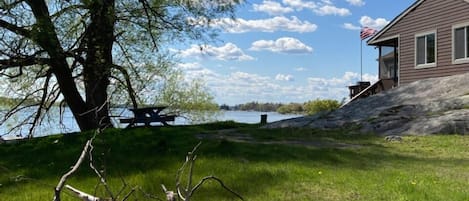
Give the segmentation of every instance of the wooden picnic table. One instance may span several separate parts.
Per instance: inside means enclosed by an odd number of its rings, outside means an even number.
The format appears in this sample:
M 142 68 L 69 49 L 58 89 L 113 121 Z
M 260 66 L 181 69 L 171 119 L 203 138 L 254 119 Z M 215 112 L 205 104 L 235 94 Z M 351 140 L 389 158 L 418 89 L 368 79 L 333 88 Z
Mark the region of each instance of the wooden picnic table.
M 152 106 L 154 107 L 132 108 L 128 109 L 133 112 L 134 116 L 133 118 L 122 118 L 120 119 L 120 123 L 126 123 L 130 124 L 126 127 L 130 127 L 134 126 L 139 123 L 143 123 L 146 126 L 150 126 L 152 122 L 153 123 L 157 122 L 166 126 L 170 125 L 166 122 L 171 121 L 175 121 L 175 119 L 176 115 L 173 115 L 161 114 L 161 111 L 167 108 L 166 106 Z

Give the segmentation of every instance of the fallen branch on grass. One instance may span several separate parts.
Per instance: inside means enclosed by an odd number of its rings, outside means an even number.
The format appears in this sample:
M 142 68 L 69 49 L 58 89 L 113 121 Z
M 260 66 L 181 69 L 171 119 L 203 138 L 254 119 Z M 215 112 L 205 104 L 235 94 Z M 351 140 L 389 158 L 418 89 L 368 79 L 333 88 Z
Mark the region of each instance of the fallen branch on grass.
M 53 201 L 61 201 L 61 192 L 64 187 L 73 193 L 78 198 L 84 201 L 117 201 L 119 196 L 127 186 L 126 182 L 123 180 L 124 186 L 119 192 L 115 198 L 112 192 L 106 181 L 105 177 L 101 174 L 99 170 L 94 167 L 92 154 L 93 148 L 92 142 L 96 135 L 93 138 L 87 141 L 77 161 L 70 171 L 69 171 L 63 175 L 54 190 L 54 197 Z M 184 201 L 190 201 L 195 192 L 208 180 L 214 180 L 218 182 L 220 186 L 237 197 L 241 200 L 244 200 L 243 197 L 225 185 L 222 180 L 214 176 L 207 176 L 203 178 L 194 186 L 192 184 L 193 170 L 197 157 L 196 152 L 201 143 L 198 143 L 191 152 L 188 152 L 185 161 L 177 173 L 176 178 L 176 191 L 170 191 L 163 185 L 161 185 L 167 201 L 177 201 L 178 198 Z M 72 174 L 76 172 L 85 159 L 87 152 L 89 155 L 89 161 L 90 167 L 95 173 L 101 182 L 105 187 L 107 192 L 110 196 L 110 198 L 101 198 L 90 194 L 65 184 L 67 180 Z M 189 166 L 188 178 L 188 182 L 185 188 L 181 186 L 181 178 L 185 171 L 187 166 Z M 139 187 L 135 187 L 128 193 L 127 193 L 121 201 L 127 200 Z M 159 200 L 163 200 L 152 196 L 147 196 Z
M 85 158 L 86 154 L 88 151 L 91 145 L 92 141 L 92 139 L 90 140 L 88 140 L 85 145 L 79 158 L 75 164 L 71 169 L 71 170 L 64 174 L 61 178 L 58 184 L 55 188 L 54 190 L 55 190 L 53 201 L 61 201 L 61 197 L 60 195 L 63 188 L 67 179 L 76 171 L 77 171 L 81 164 Z
M 197 158 L 196 152 L 201 143 L 199 142 L 193 149 L 192 151 L 187 153 L 186 160 L 178 171 L 176 178 L 176 185 L 177 197 L 184 201 L 190 201 L 195 192 L 208 180 L 214 180 L 218 182 L 223 188 L 237 197 L 241 200 L 244 200 L 243 197 L 225 185 L 222 180 L 214 176 L 207 176 L 203 178 L 194 186 L 192 186 L 193 169 Z M 164 185 L 162 185 L 163 190 L 167 197 L 167 201 L 173 201 L 177 200 L 174 191 L 168 191 Z M 181 178 L 186 168 L 189 164 L 188 180 L 187 184 L 185 188 L 181 187 Z
M 101 201 L 103 200 L 99 198 L 79 190 L 74 188 L 73 187 L 69 185 L 65 185 L 65 188 L 69 190 L 75 194 L 76 196 L 84 201 Z

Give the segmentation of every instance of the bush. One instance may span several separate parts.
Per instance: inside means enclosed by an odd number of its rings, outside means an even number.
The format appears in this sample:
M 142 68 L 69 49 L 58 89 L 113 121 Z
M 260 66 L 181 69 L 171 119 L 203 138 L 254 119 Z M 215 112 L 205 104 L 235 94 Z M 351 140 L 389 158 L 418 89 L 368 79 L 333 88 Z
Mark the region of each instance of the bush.
M 310 115 L 317 114 L 315 113 L 322 112 L 327 112 L 335 110 L 339 108 L 341 104 L 340 103 L 340 102 L 336 100 L 331 100 L 327 99 L 323 100 L 317 99 L 315 100 L 306 102 L 304 105 L 304 109 L 307 114 Z
M 303 105 L 298 103 L 291 103 L 289 104 L 280 106 L 277 110 L 276 112 L 280 113 L 281 114 L 296 114 L 303 113 Z

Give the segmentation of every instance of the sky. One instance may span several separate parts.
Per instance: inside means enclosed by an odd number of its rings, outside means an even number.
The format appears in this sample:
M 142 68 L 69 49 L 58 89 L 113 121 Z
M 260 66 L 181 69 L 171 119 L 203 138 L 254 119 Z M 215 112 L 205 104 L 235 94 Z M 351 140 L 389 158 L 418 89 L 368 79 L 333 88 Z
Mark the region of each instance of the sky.
M 378 67 L 377 59 L 378 50 L 371 46 L 366 46 L 366 40 L 361 41 L 359 36 L 361 27 L 369 27 L 379 30 L 416 1 L 414 0 L 251 0 L 244 3 L 236 13 L 236 20 L 224 19 L 218 19 L 214 21 L 214 26 L 220 28 L 219 42 L 203 45 L 201 49 L 199 44 L 190 44 L 171 50 L 178 54 L 181 59 L 179 66 L 185 73 L 187 78 L 192 79 L 196 78 L 205 80 L 208 89 L 218 104 L 234 105 L 253 101 L 262 102 L 288 103 L 295 102 L 300 103 L 317 99 L 332 99 L 341 100 L 348 97 L 349 92 L 347 86 L 355 83 L 361 79 L 360 49 L 363 48 L 363 81 L 377 81 Z

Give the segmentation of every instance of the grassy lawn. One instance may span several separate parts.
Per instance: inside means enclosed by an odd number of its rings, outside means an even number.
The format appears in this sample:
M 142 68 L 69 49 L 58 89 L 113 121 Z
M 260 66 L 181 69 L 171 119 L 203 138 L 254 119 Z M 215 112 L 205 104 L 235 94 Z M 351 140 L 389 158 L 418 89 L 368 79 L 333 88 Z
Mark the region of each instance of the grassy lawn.
M 269 130 L 259 129 L 254 126 L 230 123 L 220 123 L 200 126 L 148 128 L 121 130 L 110 130 L 99 135 L 94 142 L 94 161 L 97 168 L 103 169 L 114 194 L 118 193 L 126 183 L 122 197 L 134 187 L 138 189 L 128 200 L 153 200 L 144 193 L 164 198 L 160 185 L 164 184 L 169 188 L 174 188 L 176 172 L 184 161 L 186 153 L 202 140 L 194 172 L 194 180 L 198 181 L 205 176 L 212 175 L 222 179 L 226 185 L 240 194 L 247 200 L 387 200 L 391 201 L 406 200 L 412 201 L 425 200 L 445 201 L 458 200 L 465 201 L 469 200 L 469 137 L 453 135 L 445 136 L 405 137 L 402 142 L 385 142 L 382 137 L 360 134 L 350 131 L 323 131 L 308 129 L 281 129 Z M 86 141 L 93 133 L 52 136 L 14 144 L 0 144 L 0 201 L 27 201 L 52 200 L 54 187 L 62 175 L 75 163 Z M 77 173 L 73 175 L 67 183 L 84 191 L 104 195 L 104 189 L 85 162 Z M 194 200 L 238 200 L 223 189 L 216 182 L 210 181 L 197 191 Z M 219 129 L 231 129 L 229 135 L 234 137 L 221 139 Z M 64 191 L 62 200 L 78 200 Z

